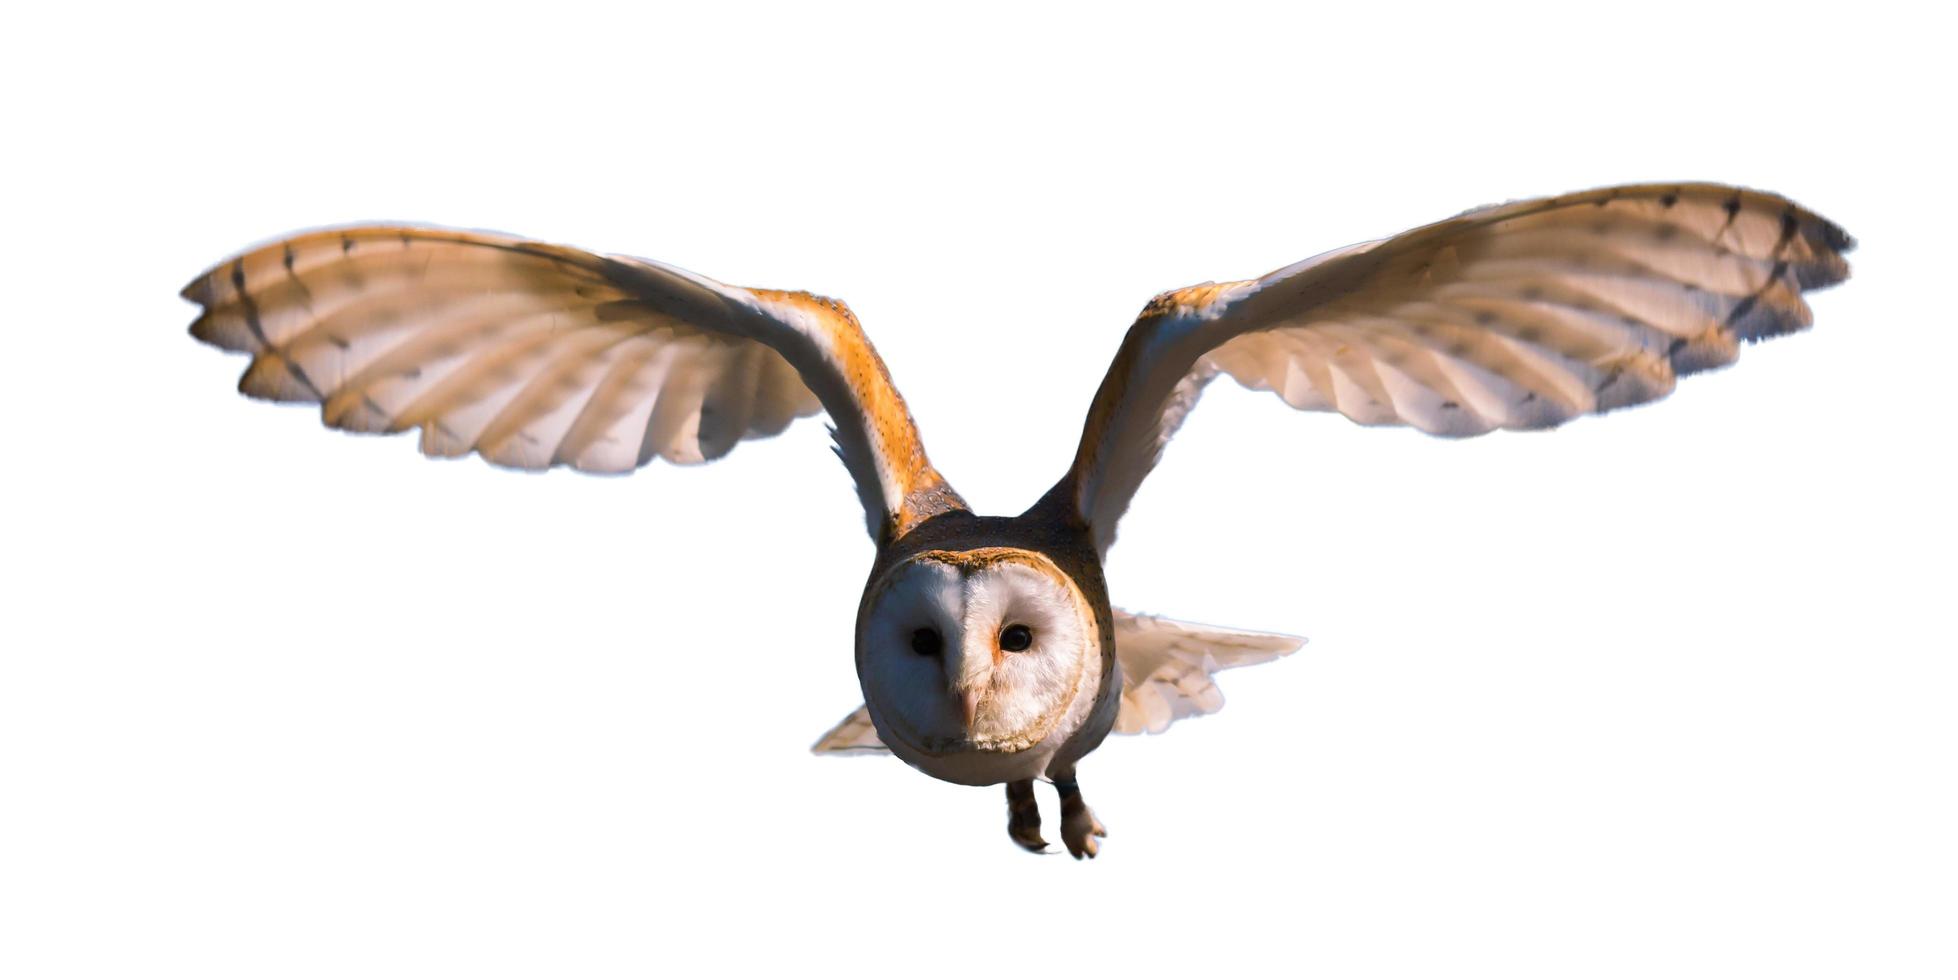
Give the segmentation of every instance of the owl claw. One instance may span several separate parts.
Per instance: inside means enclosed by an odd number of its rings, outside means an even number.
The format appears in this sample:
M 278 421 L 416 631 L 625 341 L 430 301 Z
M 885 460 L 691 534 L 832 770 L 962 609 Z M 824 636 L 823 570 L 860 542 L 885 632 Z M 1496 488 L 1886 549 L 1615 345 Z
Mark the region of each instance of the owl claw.
M 1062 814 L 1062 839 L 1069 853 L 1077 860 L 1096 857 L 1099 850 L 1099 838 L 1107 837 L 1107 831 L 1081 797 L 1078 785 L 1070 771 L 1055 778 L 1055 784 L 1061 798 Z
M 1040 835 L 1040 817 L 1031 780 L 1007 783 L 1006 791 L 1009 808 L 1009 835 L 1016 844 L 1033 853 L 1045 853 L 1048 844 Z
M 1107 837 L 1107 831 L 1082 800 L 1078 785 L 1069 774 L 1055 779 L 1062 810 L 1061 835 L 1067 852 L 1077 860 L 1096 857 L 1100 846 L 1099 839 Z M 1006 783 L 1006 790 L 1009 812 L 1008 834 L 1016 844 L 1031 853 L 1047 853 L 1048 843 L 1041 835 L 1040 818 L 1031 779 Z
M 1064 815 L 1062 829 L 1063 840 L 1070 854 L 1077 860 L 1096 857 L 1100 846 L 1099 839 L 1107 836 L 1106 828 L 1095 818 L 1091 810 L 1084 806 Z

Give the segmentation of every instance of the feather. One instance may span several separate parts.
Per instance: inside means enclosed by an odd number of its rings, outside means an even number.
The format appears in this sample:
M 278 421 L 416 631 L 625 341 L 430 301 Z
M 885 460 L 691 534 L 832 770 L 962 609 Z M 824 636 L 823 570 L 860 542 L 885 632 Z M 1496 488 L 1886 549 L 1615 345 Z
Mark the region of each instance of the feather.
M 780 433 L 796 417 L 828 411 L 846 467 L 857 482 L 872 535 L 883 540 L 943 509 L 964 504 L 929 464 L 908 411 L 854 316 L 841 303 L 804 294 L 731 287 L 663 265 L 490 234 L 412 227 L 362 227 L 303 234 L 258 248 L 212 268 L 182 290 L 204 309 L 190 329 L 199 340 L 252 355 L 239 390 L 258 399 L 319 403 L 325 425 L 356 432 L 421 431 L 421 449 L 430 456 L 478 455 L 499 465 L 530 470 L 562 465 L 597 473 L 624 473 L 657 457 L 680 464 L 720 458 L 741 441 Z
M 1837 226 L 1777 195 L 1707 184 L 1620 187 L 1480 209 L 1388 239 L 1326 253 L 1255 280 L 1192 287 L 1156 297 L 1129 331 L 1092 404 L 1074 465 L 1054 490 L 1091 529 L 1104 555 L 1129 501 L 1209 378 L 1221 373 L 1252 389 L 1271 390 L 1293 408 L 1336 411 L 1363 425 L 1407 425 L 1443 437 L 1546 428 L 1580 416 L 1653 401 L 1671 392 L 1678 377 L 1732 363 L 1740 344 L 1805 329 L 1813 320 L 1801 293 L 1845 280 L 1852 239 Z
M 1268 662 L 1299 650 L 1306 640 L 1286 635 L 1225 629 L 1114 610 L 1114 640 L 1123 679 L 1121 701 L 1113 731 L 1118 734 L 1161 733 L 1175 720 L 1214 713 L 1223 707 L 1223 695 L 1212 677 L 1217 671 Z
M 878 737 L 866 706 L 860 706 L 821 737 L 811 748 L 813 754 L 854 755 L 874 755 L 889 754 L 889 750 Z

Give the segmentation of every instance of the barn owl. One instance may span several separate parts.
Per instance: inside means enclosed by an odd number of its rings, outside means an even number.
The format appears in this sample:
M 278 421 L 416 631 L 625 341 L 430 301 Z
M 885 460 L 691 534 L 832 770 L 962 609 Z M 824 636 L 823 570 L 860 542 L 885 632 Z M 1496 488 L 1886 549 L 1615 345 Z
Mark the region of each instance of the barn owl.
M 904 402 L 857 320 L 841 302 L 805 293 L 734 287 L 668 265 L 493 234 L 404 225 L 309 232 L 253 249 L 198 276 L 182 293 L 204 309 L 190 330 L 197 339 L 251 356 L 239 388 L 253 398 L 320 404 L 325 425 L 358 432 L 419 431 L 422 452 L 442 458 L 475 453 L 500 466 L 623 474 L 658 458 L 685 465 L 718 459 L 743 440 L 778 434 L 795 418 L 825 412 L 877 549 L 855 618 L 855 664 L 865 703 L 816 743 L 817 752 L 889 752 L 929 775 L 960 784 L 1006 786 L 1009 837 L 1029 850 L 1045 850 L 1033 783 L 1050 780 L 1059 793 L 1061 842 L 1075 858 L 1094 857 L 1106 832 L 1080 795 L 1077 765 L 1111 733 L 1151 732 L 1222 706 L 1214 673 L 1287 655 L 1303 641 L 1135 615 L 1112 608 L 1101 571 L 1123 511 L 1208 382 L 1220 374 L 1298 409 L 1334 410 L 1363 425 L 1407 425 L 1444 437 L 1553 427 L 1576 416 L 1657 400 L 1683 375 L 1732 363 L 1740 344 L 1808 327 L 1803 291 L 1844 281 L 1852 241 L 1838 226 L 1774 194 L 1707 184 L 1624 186 L 1487 207 L 1387 238 L 1325 253 L 1252 280 L 1197 285 L 1156 296 L 1128 330 L 1092 402 L 1074 459 L 1050 490 L 1019 516 L 977 516 L 930 462 Z

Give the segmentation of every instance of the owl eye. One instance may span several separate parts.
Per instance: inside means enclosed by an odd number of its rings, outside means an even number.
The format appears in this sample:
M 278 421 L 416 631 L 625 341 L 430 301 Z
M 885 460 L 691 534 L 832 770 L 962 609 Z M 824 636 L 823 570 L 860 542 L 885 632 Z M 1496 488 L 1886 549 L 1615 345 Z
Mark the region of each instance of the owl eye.
M 918 655 L 929 657 L 937 657 L 942 653 L 943 642 L 942 635 L 934 628 L 920 628 L 913 632 L 910 639 L 911 649 Z
M 1009 652 L 1019 652 L 1027 650 L 1031 646 L 1032 636 L 1030 628 L 1021 624 L 1012 624 L 1002 631 L 999 638 L 999 644 L 1002 649 Z

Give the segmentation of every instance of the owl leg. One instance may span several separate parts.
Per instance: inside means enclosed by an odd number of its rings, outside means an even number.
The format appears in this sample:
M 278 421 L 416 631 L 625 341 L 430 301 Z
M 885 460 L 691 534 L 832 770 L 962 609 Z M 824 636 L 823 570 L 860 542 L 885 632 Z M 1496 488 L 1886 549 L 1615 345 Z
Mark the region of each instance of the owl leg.
M 1106 838 L 1107 832 L 1083 801 L 1073 768 L 1051 774 L 1060 797 L 1062 816 L 1062 832 L 1063 842 L 1070 854 L 1077 859 L 1095 857 L 1099 847 L 1098 838 Z
M 1040 835 L 1040 816 L 1034 793 L 1032 780 L 1020 780 L 1006 783 L 1006 791 L 1009 813 L 1008 832 L 1015 843 L 1032 852 L 1039 853 L 1045 850 L 1047 843 Z

